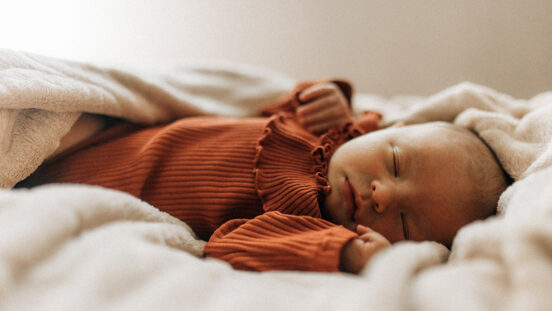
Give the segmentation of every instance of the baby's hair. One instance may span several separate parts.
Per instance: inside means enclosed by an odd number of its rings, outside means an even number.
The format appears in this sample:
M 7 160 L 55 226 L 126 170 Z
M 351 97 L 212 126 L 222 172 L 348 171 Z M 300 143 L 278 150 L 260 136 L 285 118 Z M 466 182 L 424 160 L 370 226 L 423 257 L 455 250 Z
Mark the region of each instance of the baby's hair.
M 461 126 L 450 123 L 442 122 L 438 122 L 437 125 L 461 135 L 463 144 L 460 146 L 467 155 L 468 173 L 475 183 L 475 192 L 468 205 L 474 207 L 469 213 L 475 215 L 478 219 L 482 219 L 496 213 L 497 201 L 510 182 L 509 176 L 503 170 L 495 154 L 489 146 L 475 133 Z

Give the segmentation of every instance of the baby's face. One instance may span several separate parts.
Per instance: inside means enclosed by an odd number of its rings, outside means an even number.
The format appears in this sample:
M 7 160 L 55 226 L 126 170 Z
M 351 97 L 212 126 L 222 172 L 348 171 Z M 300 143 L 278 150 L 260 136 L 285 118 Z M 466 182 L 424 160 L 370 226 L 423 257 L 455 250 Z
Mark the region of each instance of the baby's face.
M 430 123 L 428 124 L 385 129 L 361 136 L 349 141 L 337 149 L 330 161 L 328 173 L 329 182 L 332 188 L 323 205 L 323 216 L 333 222 L 354 230 L 357 224 L 365 225 L 379 232 L 392 243 L 406 239 L 417 241 L 430 240 L 439 242 L 449 246 L 459 228 L 474 220 L 466 210 L 466 205 L 475 186 L 468 172 L 468 156 L 458 145 L 459 138 L 451 131 Z

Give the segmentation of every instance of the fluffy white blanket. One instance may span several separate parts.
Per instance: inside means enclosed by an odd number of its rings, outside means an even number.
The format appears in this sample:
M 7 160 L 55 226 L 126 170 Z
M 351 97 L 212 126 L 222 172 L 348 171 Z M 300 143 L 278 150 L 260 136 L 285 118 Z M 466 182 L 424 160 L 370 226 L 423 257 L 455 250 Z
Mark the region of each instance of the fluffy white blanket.
M 45 157 L 53 152 L 59 144 L 59 140 L 71 127 L 82 112 L 103 114 L 148 124 L 171 120 L 182 117 L 206 114 L 214 114 L 230 116 L 246 116 L 255 114 L 260 105 L 269 103 L 293 86 L 293 82 L 284 76 L 260 68 L 238 64 L 219 62 L 168 64 L 152 64 L 129 67 L 119 66 L 103 66 L 73 62 L 8 50 L 0 50 L 0 186 L 9 188 L 35 170 Z
M 374 96 L 356 96 L 356 110 L 368 108 L 380 110 L 407 123 L 441 120 L 455 122 L 475 130 L 493 149 L 507 171 L 517 181 L 501 196 L 499 216 L 467 226 L 457 235 L 451 252 L 436 243 L 399 243 L 378 255 L 360 276 L 338 274 L 283 272 L 255 273 L 235 271 L 223 262 L 200 258 L 204 242 L 197 240 L 186 224 L 124 193 L 91 186 L 53 185 L 27 190 L 0 190 L 0 310 L 90 310 L 113 309 L 152 310 L 192 309 L 279 310 L 294 309 L 309 310 L 358 309 L 381 310 L 530 310 L 547 309 L 552 303 L 552 225 L 552 93 L 544 93 L 529 100 L 517 100 L 484 87 L 464 83 L 427 98 L 385 100 Z M 103 113 L 151 124 L 183 116 L 210 113 L 239 116 L 252 115 L 259 105 L 272 100 L 290 88 L 294 82 L 275 73 L 242 65 L 207 64 L 153 66 L 97 66 L 54 59 L 2 49 L 0 56 L 0 183 L 7 189 L 34 170 L 54 149 L 81 112 Z

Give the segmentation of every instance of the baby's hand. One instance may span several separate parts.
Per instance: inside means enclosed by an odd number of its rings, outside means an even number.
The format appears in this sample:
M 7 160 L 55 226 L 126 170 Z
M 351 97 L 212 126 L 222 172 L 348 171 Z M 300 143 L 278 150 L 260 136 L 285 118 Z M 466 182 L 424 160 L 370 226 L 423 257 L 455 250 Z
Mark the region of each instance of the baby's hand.
M 315 85 L 306 89 L 299 94 L 298 98 L 303 104 L 295 110 L 299 121 L 306 129 L 312 133 L 319 134 L 333 127 L 341 125 L 351 120 L 351 114 L 347 100 L 337 85 L 333 83 L 325 83 Z
M 341 270 L 346 272 L 357 273 L 361 271 L 372 256 L 379 251 L 391 245 L 387 239 L 375 231 L 363 225 L 357 225 L 356 231 L 361 236 L 348 242 L 343 248 L 340 260 Z

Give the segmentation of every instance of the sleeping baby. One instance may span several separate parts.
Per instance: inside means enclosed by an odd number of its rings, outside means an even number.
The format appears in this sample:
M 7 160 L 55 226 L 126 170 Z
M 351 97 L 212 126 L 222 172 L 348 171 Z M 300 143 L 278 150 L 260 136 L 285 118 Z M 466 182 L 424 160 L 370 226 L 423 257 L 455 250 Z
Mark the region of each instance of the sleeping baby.
M 239 119 L 207 116 L 186 118 L 156 126 L 143 126 L 122 121 L 107 122 L 104 117 L 85 115 L 62 141 L 58 151 L 17 187 L 30 187 L 48 183 L 77 183 L 101 186 L 129 193 L 187 223 L 200 238 L 206 240 L 205 256 L 225 260 L 237 269 L 262 271 L 271 270 L 291 270 L 359 272 L 374 254 L 394 243 L 405 240 L 438 242 L 450 247 L 456 233 L 463 225 L 493 215 L 500 193 L 506 188 L 506 178 L 491 151 L 471 132 L 451 124 L 435 123 L 379 129 L 380 114 L 369 112 L 352 121 L 350 112 L 351 86 L 344 80 L 300 84 L 287 96 L 263 111 L 263 117 Z

